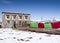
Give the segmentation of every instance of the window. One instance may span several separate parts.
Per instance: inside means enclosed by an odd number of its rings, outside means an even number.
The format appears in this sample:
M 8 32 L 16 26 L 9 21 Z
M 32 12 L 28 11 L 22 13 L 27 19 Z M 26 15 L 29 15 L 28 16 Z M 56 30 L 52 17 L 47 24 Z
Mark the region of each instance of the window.
M 5 15 L 7 16 L 5 17 L 9 19 L 9 15 Z
M 27 21 L 24 22 L 27 23 Z
M 18 22 L 21 24 L 21 21 Z
M 7 21 L 7 23 L 10 23 L 10 21 Z
M 16 19 L 16 15 L 13 15 L 13 18 Z
M 28 19 L 28 16 L 25 16 L 25 19 Z
M 19 16 L 20 19 L 22 19 L 22 16 Z
M 21 21 L 19 21 L 20 26 L 21 25 Z
M 26 20 L 24 25 L 27 26 L 27 22 Z
M 14 23 L 15 24 L 16 24 L 15 20 Z

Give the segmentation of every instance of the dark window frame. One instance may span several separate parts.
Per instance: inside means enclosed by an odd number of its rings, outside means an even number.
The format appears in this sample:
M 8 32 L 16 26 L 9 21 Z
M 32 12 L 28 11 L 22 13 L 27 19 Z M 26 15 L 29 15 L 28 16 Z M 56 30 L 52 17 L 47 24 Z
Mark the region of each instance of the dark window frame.
M 16 15 L 13 15 L 13 18 L 16 19 Z
M 19 16 L 19 19 L 22 19 L 22 16 Z
M 7 20 L 8 23 L 11 23 L 9 22 L 11 21 Z
M 5 17 L 9 19 L 11 17 L 9 15 L 5 15 L 7 16 Z
M 28 16 L 25 16 L 25 19 L 28 19 Z

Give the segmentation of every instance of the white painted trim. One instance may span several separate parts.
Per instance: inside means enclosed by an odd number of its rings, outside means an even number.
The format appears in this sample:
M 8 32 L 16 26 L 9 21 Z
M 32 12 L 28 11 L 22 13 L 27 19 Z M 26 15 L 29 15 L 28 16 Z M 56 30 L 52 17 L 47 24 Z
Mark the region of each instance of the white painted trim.
M 9 14 L 9 19 L 8 19 L 6 15 L 5 16 L 6 21 L 7 20 L 10 20 L 11 16 Z
M 24 18 L 24 20 L 28 21 L 27 20 L 29 19 L 25 19 L 25 15 Z
M 18 20 L 21 20 L 24 18 L 20 19 L 20 18 L 18 15 Z
M 12 20 L 15 20 L 17 19 L 13 19 L 15 18 L 12 16 Z

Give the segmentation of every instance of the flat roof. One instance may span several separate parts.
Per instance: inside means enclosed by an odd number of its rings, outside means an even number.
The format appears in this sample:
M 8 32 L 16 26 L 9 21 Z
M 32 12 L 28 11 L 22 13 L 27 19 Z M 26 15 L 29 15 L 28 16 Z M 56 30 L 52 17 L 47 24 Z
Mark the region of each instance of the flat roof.
M 2 12 L 2 14 L 20 14 L 25 15 L 29 15 L 31 14 L 23 13 L 18 13 L 6 12 Z

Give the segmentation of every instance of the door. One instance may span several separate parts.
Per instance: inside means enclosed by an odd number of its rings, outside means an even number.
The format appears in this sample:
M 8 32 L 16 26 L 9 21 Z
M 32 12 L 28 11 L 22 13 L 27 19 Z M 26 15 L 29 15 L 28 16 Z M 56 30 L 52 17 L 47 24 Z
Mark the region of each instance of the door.
M 19 21 L 19 26 L 22 26 L 22 21 Z

